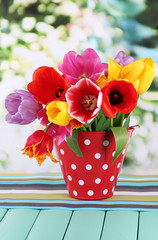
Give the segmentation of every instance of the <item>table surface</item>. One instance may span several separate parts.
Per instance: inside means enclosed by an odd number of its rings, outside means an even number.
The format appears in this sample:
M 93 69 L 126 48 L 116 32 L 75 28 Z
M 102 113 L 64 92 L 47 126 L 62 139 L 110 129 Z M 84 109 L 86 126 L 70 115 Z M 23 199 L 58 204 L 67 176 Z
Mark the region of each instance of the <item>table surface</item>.
M 86 210 L 75 211 L 59 209 L 49 209 L 45 210 L 29 209 L 15 208 L 17 209 L 0 209 L 0 240 L 22 240 L 26 239 L 33 240 L 50 240 L 48 239 L 55 240 L 101 240 L 105 239 L 110 240 L 150 240 L 148 239 L 157 240 L 158 238 L 158 212 L 151 211 L 153 212 L 123 211 L 108 211 Z
M 34 240 L 90 240 L 158 240 L 158 176 L 120 176 L 113 198 L 97 201 L 78 201 L 69 197 L 63 177 L 51 174 L 38 174 L 36 175 L 0 175 L 0 240 L 26 240 L 24 239 Z

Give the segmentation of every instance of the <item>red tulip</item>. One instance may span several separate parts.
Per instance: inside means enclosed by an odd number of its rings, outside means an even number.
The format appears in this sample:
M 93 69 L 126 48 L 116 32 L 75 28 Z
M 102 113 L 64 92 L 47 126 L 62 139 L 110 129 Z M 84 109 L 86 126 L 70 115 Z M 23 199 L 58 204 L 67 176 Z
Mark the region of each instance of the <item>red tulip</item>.
M 53 140 L 51 136 L 46 132 L 45 132 L 42 130 L 37 130 L 30 136 L 28 138 L 26 142 L 25 146 L 23 150 L 23 154 L 25 154 L 29 156 L 31 158 L 36 158 L 38 162 L 39 165 L 41 165 L 44 161 L 46 158 L 46 156 L 49 156 L 53 162 L 58 162 L 55 158 L 54 160 L 52 153 L 51 153 L 53 149 Z
M 102 99 L 102 93 L 100 88 L 94 83 L 90 80 L 86 78 L 79 80 L 75 85 L 68 89 L 67 94 L 66 92 L 66 97 L 68 104 L 68 109 L 70 116 L 74 118 L 80 122 L 84 124 L 90 123 L 97 115 L 101 107 Z
M 52 101 L 57 98 L 61 100 L 62 100 L 65 98 L 65 94 L 68 88 L 71 86 L 69 82 L 65 76 L 64 75 L 62 76 L 52 67 L 42 66 L 35 70 L 34 74 L 33 75 L 33 80 L 28 85 L 28 89 L 35 97 L 41 104 L 47 104 L 47 103 Z
M 136 90 L 132 83 L 128 82 L 129 81 L 122 80 L 116 81 L 118 80 L 115 80 L 108 82 L 102 90 L 103 95 L 102 106 L 103 111 L 107 117 L 111 118 L 115 118 L 118 111 L 122 113 L 123 114 L 127 114 L 131 112 L 136 106 L 137 102 L 138 99 Z

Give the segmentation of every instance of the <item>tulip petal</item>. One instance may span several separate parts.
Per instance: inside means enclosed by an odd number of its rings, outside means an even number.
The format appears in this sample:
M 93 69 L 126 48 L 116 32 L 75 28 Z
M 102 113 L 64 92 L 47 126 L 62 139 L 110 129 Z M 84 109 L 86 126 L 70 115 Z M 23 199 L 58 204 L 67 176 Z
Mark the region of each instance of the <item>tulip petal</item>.
M 108 81 L 108 79 L 104 76 L 106 75 L 102 75 L 96 80 L 96 84 L 101 88 L 103 88 L 105 86 Z
M 23 154 L 25 154 L 29 156 L 31 158 L 35 157 L 37 161 L 40 166 L 46 158 L 46 156 L 49 156 L 53 162 L 58 162 L 53 156 L 51 152 L 52 152 L 53 148 L 53 141 L 50 135 L 47 133 L 41 130 L 37 130 L 30 136 L 28 138 L 26 142 L 25 146 L 23 150 Z
M 38 112 L 42 109 L 42 105 L 38 103 L 39 102 L 35 99 L 33 94 L 24 90 L 15 90 L 15 92 L 8 95 L 5 100 L 5 106 L 8 111 L 8 113 L 6 116 L 6 121 L 9 123 L 24 125 L 24 124 L 28 124 L 34 121 L 37 117 Z
M 52 101 L 57 98 L 61 99 L 62 101 L 65 97 L 65 94 L 66 90 L 70 87 L 70 83 L 68 81 L 65 77 L 66 76 L 61 76 L 54 68 L 50 67 L 42 66 L 35 70 L 34 74 L 33 75 L 33 81 L 28 84 L 28 89 L 35 97 L 41 104 L 47 104 L 47 103 Z
M 68 78 L 72 85 L 75 85 L 80 79 L 84 78 L 88 78 L 95 82 L 100 75 L 103 70 L 105 69 L 106 65 L 105 63 L 101 63 L 101 61 L 98 55 L 93 49 L 89 48 L 88 47 L 81 55 L 77 55 L 76 52 L 72 51 L 71 51 L 64 55 L 63 64 L 58 64 L 58 69 Z
M 132 62 L 136 61 L 135 60 L 132 56 L 125 56 L 125 55 L 124 51 L 119 51 L 114 60 L 119 64 L 123 66 L 125 66 L 131 63 Z
M 72 129 L 70 124 L 65 126 L 61 126 L 54 124 L 53 124 L 49 127 L 48 131 L 47 131 L 50 136 L 56 141 L 57 145 L 59 145 L 65 140 L 66 136 L 71 137 L 72 133 Z
M 123 114 L 127 114 L 131 112 L 136 106 L 137 102 L 137 93 L 135 88 L 132 83 L 129 82 L 124 80 L 118 80 L 120 81 L 115 80 L 107 83 L 103 89 L 102 88 L 103 96 L 102 107 L 103 111 L 107 117 L 111 118 L 115 118 L 118 111 L 122 113 Z
M 122 68 L 122 66 L 118 64 L 115 60 L 110 59 L 108 62 L 108 81 L 109 81 L 119 78 Z
M 135 79 L 138 79 L 144 67 L 144 65 L 143 58 L 142 58 L 137 61 L 131 63 L 126 66 L 123 67 L 121 71 L 120 78 L 122 79 L 126 78 L 127 79 L 131 82 L 133 83 L 137 80 Z
M 76 119 L 80 122 L 84 124 L 90 123 L 97 114 L 101 107 L 102 97 L 102 93 L 100 88 L 94 83 L 90 80 L 86 78 L 84 78 L 77 82 L 76 85 L 69 88 L 66 94 L 66 98 L 68 103 L 68 109 L 70 116 L 71 116 Z
M 155 65 L 152 59 L 150 58 L 145 59 L 141 58 L 139 60 L 135 61 L 123 66 L 119 65 L 116 61 L 110 59 L 108 65 L 108 74 L 107 78 L 108 82 L 116 79 L 119 80 L 117 79 L 123 80 L 121 79 L 126 79 L 132 83 L 136 89 L 138 94 L 142 94 L 147 91 L 147 90 L 150 86 L 153 79 L 155 75 Z M 119 61 L 124 61 L 124 59 L 121 60 L 122 56 L 121 54 Z M 132 60 L 131 58 L 130 61 Z
M 65 126 L 69 124 L 70 120 L 74 119 L 69 115 L 68 110 L 68 104 L 67 102 L 59 101 L 53 101 L 46 106 L 46 111 L 48 112 L 46 112 L 48 116 L 48 120 L 53 123 L 61 126 Z
M 138 89 L 138 91 L 137 91 L 139 95 L 140 95 L 147 91 L 150 86 L 152 81 L 154 77 L 156 72 L 155 71 L 155 64 L 151 58 L 146 58 L 144 61 L 144 68 L 139 77 L 140 83 Z

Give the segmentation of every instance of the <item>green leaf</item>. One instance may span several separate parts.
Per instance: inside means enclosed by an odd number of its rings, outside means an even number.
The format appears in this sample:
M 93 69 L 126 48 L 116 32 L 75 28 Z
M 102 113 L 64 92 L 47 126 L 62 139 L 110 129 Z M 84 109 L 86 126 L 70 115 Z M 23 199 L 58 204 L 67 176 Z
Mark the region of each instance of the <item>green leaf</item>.
M 123 114 L 120 112 L 118 112 L 116 118 L 114 120 L 114 126 L 116 127 L 121 126 Z
M 96 131 L 103 131 L 103 126 L 106 120 L 106 119 L 105 115 L 102 115 L 99 120 L 96 127 Z
M 113 133 L 115 140 L 116 144 L 116 148 L 112 164 L 114 163 L 114 162 L 121 153 L 125 147 L 127 143 L 128 137 L 127 129 L 123 127 L 115 127 L 111 128 L 111 130 Z
M 79 131 L 78 130 L 74 130 L 72 133 L 72 136 L 70 137 L 66 137 L 67 143 L 69 148 L 77 154 L 77 156 L 82 156 L 83 158 L 83 155 L 79 147 L 78 142 L 78 135 Z
M 109 117 L 108 120 L 104 114 L 102 115 L 101 115 L 97 123 L 95 131 L 108 131 L 110 128 L 110 121 Z
M 130 115 L 129 113 L 126 117 L 126 119 L 123 126 L 124 127 L 128 130 L 130 122 Z
M 106 119 L 106 120 L 103 126 L 103 130 L 101 131 L 109 131 L 110 127 L 110 118 Z

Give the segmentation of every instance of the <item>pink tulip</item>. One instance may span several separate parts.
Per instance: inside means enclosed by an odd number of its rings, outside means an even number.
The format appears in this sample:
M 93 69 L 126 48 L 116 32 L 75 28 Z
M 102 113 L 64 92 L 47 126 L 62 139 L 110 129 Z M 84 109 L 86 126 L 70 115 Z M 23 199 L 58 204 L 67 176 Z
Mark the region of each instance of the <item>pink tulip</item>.
M 59 145 L 63 142 L 66 137 L 66 136 L 71 137 L 72 133 L 72 129 L 70 124 L 66 126 L 61 126 L 54 124 L 50 126 L 47 132 L 48 132 L 48 134 L 53 138 L 51 139 L 56 139 L 57 146 L 58 145 Z
M 58 67 L 58 68 L 68 79 L 72 85 L 76 84 L 80 79 L 84 78 L 88 78 L 92 80 L 94 82 L 97 80 L 101 73 L 105 68 L 106 64 L 105 63 L 101 63 L 101 60 L 98 55 L 93 49 L 89 48 L 88 47 L 81 55 L 77 55 L 75 51 L 71 51 L 64 55 L 63 64 L 59 64 Z
M 46 108 L 41 109 L 38 113 L 37 116 L 37 117 L 40 121 L 40 124 L 46 126 L 50 123 L 48 119 L 48 117 L 46 113 Z

